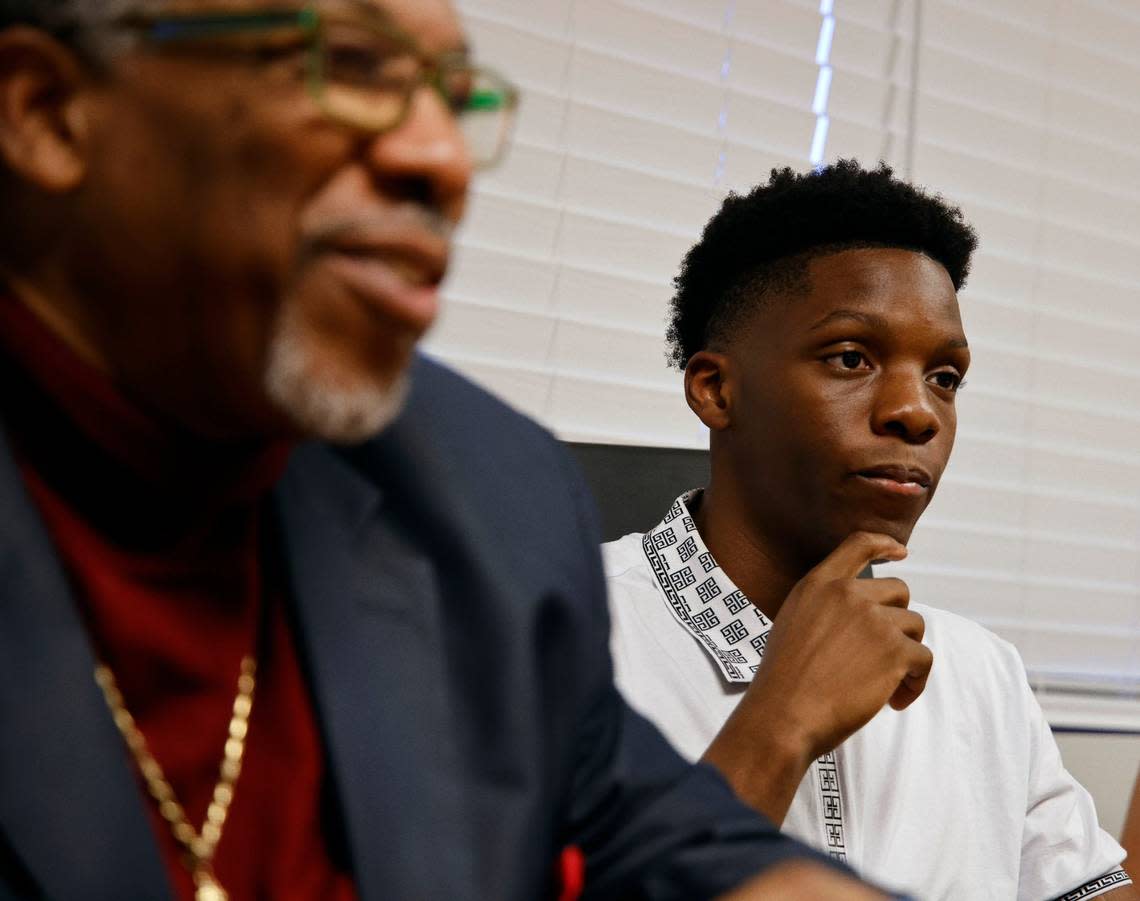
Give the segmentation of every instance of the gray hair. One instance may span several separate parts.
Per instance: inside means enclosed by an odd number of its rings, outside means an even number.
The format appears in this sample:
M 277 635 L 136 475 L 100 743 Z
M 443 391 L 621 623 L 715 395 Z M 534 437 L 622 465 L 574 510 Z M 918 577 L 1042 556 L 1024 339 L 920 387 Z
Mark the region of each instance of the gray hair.
M 117 34 L 103 27 L 128 13 L 154 10 L 163 0 L 0 0 L 0 29 L 19 24 L 34 26 L 53 33 L 66 42 L 97 59 L 105 58 L 130 46 L 130 36 Z

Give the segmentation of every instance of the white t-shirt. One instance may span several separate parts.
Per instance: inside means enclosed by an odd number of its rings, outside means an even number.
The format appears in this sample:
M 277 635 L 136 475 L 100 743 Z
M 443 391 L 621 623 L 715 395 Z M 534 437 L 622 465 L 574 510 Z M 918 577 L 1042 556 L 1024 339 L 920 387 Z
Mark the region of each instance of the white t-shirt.
M 1092 799 L 1064 768 L 1055 741 L 1030 688 L 1020 657 L 1012 646 L 976 624 L 944 611 L 911 603 L 926 621 L 925 643 L 934 651 L 934 666 L 923 695 L 902 713 L 887 707 L 835 751 L 812 764 L 798 789 L 782 829 L 843 861 L 874 882 L 927 899 L 1046 901 L 1050 899 L 1089 899 L 1131 881 L 1120 867 L 1125 852 L 1098 824 Z M 655 723 L 686 758 L 699 759 L 736 705 L 760 663 L 771 623 L 731 582 L 706 549 L 686 506 L 692 492 L 677 499 L 663 522 L 646 535 L 632 534 L 603 546 L 613 625 L 612 646 L 617 684 L 632 706 Z

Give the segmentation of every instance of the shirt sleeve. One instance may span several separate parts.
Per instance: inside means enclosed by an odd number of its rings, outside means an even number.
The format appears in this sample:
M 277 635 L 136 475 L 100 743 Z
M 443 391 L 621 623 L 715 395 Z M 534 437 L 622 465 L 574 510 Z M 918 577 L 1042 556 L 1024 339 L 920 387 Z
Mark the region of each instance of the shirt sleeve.
M 1023 835 L 1018 901 L 1046 901 L 1057 899 L 1086 901 L 1131 881 L 1121 868 L 1125 852 L 1099 825 L 1093 799 L 1064 767 L 1055 739 L 1036 699 L 1026 683 L 1024 687 L 1025 706 L 1029 720 L 1029 767 L 1027 809 Z
M 652 725 L 628 707 L 613 690 L 601 699 L 582 738 L 584 753 L 576 772 L 570 821 L 572 840 L 586 853 L 585 899 L 632 898 L 675 901 L 715 897 L 780 862 L 802 857 L 832 863 L 782 834 L 770 823 L 737 800 L 721 777 L 709 765 L 688 765 L 677 756 Z

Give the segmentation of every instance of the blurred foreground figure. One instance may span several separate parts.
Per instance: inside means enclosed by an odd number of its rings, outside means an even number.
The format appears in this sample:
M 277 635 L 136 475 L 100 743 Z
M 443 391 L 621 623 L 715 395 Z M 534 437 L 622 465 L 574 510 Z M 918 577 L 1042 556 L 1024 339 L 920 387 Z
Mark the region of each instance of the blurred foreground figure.
M 1085 899 L 1112 892 L 1116 899 L 1135 898 L 1118 845 L 1099 828 L 1091 797 L 1067 772 L 1014 648 L 974 623 L 933 608 L 911 604 L 907 585 L 897 578 L 857 579 L 868 563 L 902 559 L 912 530 L 934 493 L 952 450 L 956 425 L 955 401 L 971 359 L 955 295 L 965 279 L 977 238 L 956 209 L 894 178 L 887 167 L 867 172 L 846 161 L 803 176 L 784 169 L 748 195 L 729 197 L 689 254 L 679 275 L 670 332 L 673 360 L 685 373 L 686 400 L 711 433 L 711 483 L 680 496 L 657 527 L 605 546 L 614 624 L 613 651 L 619 687 L 686 755 L 718 764 L 742 796 L 791 833 L 876 880 L 929 899 Z
M 603 585 L 588 502 L 556 443 L 544 432 L 453 374 L 414 355 L 416 342 L 431 321 L 473 165 L 493 163 L 503 148 L 515 97 L 509 84 L 469 62 L 453 13 L 441 0 L 272 6 L 259 2 L 4 2 L 0 6 L 0 512 L 0 898 L 101 899 L 537 899 L 584 881 L 587 897 L 703 898 L 741 886 L 776 897 L 879 897 L 781 835 L 735 799 L 712 768 L 689 768 L 620 700 L 611 682 Z

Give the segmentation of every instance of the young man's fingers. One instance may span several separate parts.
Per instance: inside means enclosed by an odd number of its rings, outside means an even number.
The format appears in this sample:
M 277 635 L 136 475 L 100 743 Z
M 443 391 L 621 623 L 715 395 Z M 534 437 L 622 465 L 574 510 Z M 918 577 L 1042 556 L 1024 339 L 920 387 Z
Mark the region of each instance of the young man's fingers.
M 916 687 L 904 680 L 898 687 L 888 702 L 890 707 L 896 711 L 900 711 L 904 710 L 920 696 L 924 685 Z
M 889 536 L 880 533 L 856 532 L 850 535 L 827 557 L 813 569 L 812 573 L 829 578 L 855 578 L 868 564 L 878 561 L 896 561 L 905 558 L 907 552 L 905 546 Z
M 925 621 L 921 614 L 907 609 L 901 609 L 897 606 L 892 605 L 883 611 L 900 631 L 915 642 L 921 642 L 925 633 Z
M 910 597 L 909 586 L 901 579 L 894 577 L 884 577 L 860 583 L 863 590 L 869 593 L 869 597 L 881 606 L 906 609 L 909 605 Z
M 890 706 L 896 710 L 903 710 L 921 695 L 925 688 L 933 662 L 933 655 L 929 648 L 916 642 L 910 642 L 910 649 L 911 664 L 908 668 L 907 673 L 889 701 Z

